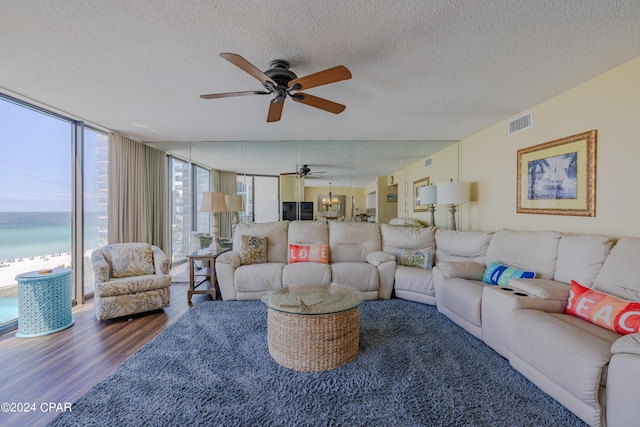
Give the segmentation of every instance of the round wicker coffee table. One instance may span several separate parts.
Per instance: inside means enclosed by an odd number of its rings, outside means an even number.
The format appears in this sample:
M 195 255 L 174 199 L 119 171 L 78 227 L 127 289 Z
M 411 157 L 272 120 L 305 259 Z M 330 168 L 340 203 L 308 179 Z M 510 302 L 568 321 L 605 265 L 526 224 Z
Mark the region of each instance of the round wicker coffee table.
M 323 285 L 293 285 L 265 295 L 262 300 L 268 307 L 268 343 L 269 353 L 276 362 L 285 367 L 299 371 L 321 371 L 333 369 L 343 365 L 355 358 L 359 344 L 359 306 L 363 300 L 362 294 L 357 290 L 341 285 L 332 283 Z

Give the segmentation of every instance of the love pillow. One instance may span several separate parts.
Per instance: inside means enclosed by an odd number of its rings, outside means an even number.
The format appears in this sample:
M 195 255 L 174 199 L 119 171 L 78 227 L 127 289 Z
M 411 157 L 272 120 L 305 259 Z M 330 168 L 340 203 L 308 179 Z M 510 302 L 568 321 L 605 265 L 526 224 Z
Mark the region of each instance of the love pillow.
M 315 262 L 328 264 L 328 244 L 318 245 L 299 245 L 289 244 L 289 263 L 304 262 Z
M 633 302 L 620 299 L 616 297 L 595 291 L 583 286 L 572 280 L 568 304 L 565 312 L 621 334 L 628 334 L 640 331 L 640 302 Z

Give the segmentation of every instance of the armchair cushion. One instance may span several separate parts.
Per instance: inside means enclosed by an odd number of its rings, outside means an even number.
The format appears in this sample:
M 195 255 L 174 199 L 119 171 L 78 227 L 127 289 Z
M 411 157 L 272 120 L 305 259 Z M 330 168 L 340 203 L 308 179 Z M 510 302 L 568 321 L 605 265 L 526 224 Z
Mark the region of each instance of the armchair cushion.
M 106 260 L 111 263 L 111 277 L 118 278 L 155 274 L 155 269 L 151 245 L 146 243 L 128 243 L 124 244 L 114 244 L 103 247 Z

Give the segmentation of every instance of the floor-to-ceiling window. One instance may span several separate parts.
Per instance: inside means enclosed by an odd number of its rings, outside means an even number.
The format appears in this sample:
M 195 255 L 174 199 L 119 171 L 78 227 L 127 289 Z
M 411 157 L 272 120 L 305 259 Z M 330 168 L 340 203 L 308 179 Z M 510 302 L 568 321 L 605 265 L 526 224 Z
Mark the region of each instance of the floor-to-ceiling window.
M 169 157 L 169 173 L 171 195 L 170 199 L 171 207 L 171 263 L 177 263 L 186 260 L 186 256 L 190 250 L 190 243 L 189 238 L 192 227 L 191 177 L 189 170 L 189 162 L 173 157 Z
M 278 177 L 253 175 L 238 175 L 236 186 L 236 193 L 243 196 L 244 211 L 239 214 L 239 221 L 244 223 L 253 222 L 270 222 L 279 220 L 279 181 Z
M 194 174 L 195 178 L 194 195 L 195 204 L 194 207 L 195 231 L 202 233 L 210 233 L 210 226 L 211 222 L 210 217 L 210 213 L 206 212 L 198 212 L 202 202 L 202 193 L 210 191 L 211 179 L 211 174 L 210 170 L 204 168 L 196 165 L 194 165 Z
M 18 294 L 16 276 L 26 272 L 49 268 L 71 267 L 73 190 L 72 181 L 72 154 L 76 122 L 5 97 L 0 97 L 0 183 L 0 282 L 0 327 L 14 322 L 18 315 Z
M 108 167 L 108 134 L 85 126 L 83 144 L 83 235 L 84 294 L 89 295 L 95 291 L 95 280 L 90 260 L 92 251 L 107 244 L 107 233 Z

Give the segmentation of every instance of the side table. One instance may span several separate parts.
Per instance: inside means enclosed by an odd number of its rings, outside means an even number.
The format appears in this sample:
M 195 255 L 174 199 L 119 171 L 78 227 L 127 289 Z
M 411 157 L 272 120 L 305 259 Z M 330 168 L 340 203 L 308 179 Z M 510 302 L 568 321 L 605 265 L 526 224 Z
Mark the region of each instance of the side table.
M 193 294 L 207 294 L 211 295 L 212 299 L 216 301 L 216 294 L 217 286 L 215 272 L 215 261 L 218 256 L 230 250 L 230 248 L 223 248 L 218 251 L 206 248 L 197 251 L 187 256 L 189 267 L 189 281 L 190 285 L 187 295 L 189 303 Z M 196 289 L 208 281 L 209 283 L 209 289 Z M 202 261 L 202 268 L 196 265 L 196 261 Z M 197 278 L 199 281 L 195 282 Z
M 18 318 L 18 330 L 15 335 L 20 338 L 28 338 L 51 334 L 73 326 L 72 311 L 71 284 L 70 278 L 72 269 L 57 268 L 57 269 L 27 272 L 17 276 L 19 305 Z

